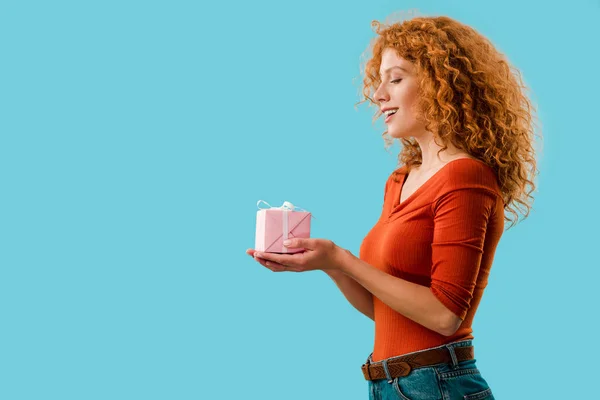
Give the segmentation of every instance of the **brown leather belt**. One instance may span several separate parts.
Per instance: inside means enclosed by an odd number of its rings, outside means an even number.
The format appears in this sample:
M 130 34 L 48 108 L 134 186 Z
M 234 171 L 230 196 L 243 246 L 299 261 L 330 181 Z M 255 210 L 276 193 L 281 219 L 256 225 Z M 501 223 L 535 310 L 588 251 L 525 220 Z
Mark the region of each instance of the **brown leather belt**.
M 437 364 L 448 363 L 452 363 L 452 358 L 448 348 L 442 347 L 443 348 L 433 349 L 388 360 L 387 365 L 389 373 L 392 378 L 406 376 L 410 373 L 412 369 L 425 367 Z M 368 363 L 368 359 L 361 367 L 366 380 L 387 379 L 384 367 L 381 361 Z M 461 347 L 453 347 L 458 362 L 474 359 L 474 346 L 463 346 Z

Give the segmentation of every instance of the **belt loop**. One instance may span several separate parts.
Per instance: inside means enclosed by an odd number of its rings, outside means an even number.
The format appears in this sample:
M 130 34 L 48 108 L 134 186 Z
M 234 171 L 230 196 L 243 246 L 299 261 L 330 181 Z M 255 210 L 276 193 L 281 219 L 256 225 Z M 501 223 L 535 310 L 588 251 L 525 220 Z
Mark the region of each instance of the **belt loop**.
M 446 345 L 446 347 L 450 353 L 452 361 L 452 368 L 455 369 L 458 367 L 458 362 L 454 347 L 453 348 L 452 344 L 448 344 L 450 345 Z
M 370 372 L 370 365 L 372 361 L 372 354 L 374 353 L 371 353 L 368 357 L 366 363 L 365 362 L 368 378 L 369 376 L 369 380 L 373 380 L 372 379 Z
M 387 359 L 383 359 L 385 360 L 382 360 L 382 364 L 386 375 L 387 380 L 388 378 L 388 383 L 390 383 L 390 385 L 393 381 L 393 379 L 391 376 L 388 369 L 387 363 Z

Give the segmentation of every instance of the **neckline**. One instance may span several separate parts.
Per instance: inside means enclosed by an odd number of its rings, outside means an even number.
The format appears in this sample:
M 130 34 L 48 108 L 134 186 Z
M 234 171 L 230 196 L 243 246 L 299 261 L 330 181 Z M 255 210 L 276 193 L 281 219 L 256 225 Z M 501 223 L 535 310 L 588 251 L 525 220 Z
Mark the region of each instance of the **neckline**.
M 421 192 L 425 189 L 422 189 L 425 187 L 449 165 L 462 160 L 470 160 L 478 162 L 483 164 L 487 166 L 484 162 L 480 160 L 475 158 L 466 157 L 462 157 L 453 160 L 445 164 L 437 171 L 417 188 L 410 196 L 403 201 L 399 200 L 401 199 L 402 191 L 408 175 L 409 175 L 406 165 L 401 168 L 405 170 L 401 174 L 403 175 L 402 182 L 398 191 L 398 193 L 394 201 L 394 209 L 399 208 L 404 205 L 408 203 Z

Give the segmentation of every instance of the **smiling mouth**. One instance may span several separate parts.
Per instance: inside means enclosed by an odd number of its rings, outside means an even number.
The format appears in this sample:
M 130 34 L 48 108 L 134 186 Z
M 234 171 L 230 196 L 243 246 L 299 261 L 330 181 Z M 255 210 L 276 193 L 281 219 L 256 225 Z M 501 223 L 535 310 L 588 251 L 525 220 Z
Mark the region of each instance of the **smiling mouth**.
M 387 114 L 385 120 L 386 124 L 397 112 L 397 109 L 395 112 L 391 113 L 388 116 Z

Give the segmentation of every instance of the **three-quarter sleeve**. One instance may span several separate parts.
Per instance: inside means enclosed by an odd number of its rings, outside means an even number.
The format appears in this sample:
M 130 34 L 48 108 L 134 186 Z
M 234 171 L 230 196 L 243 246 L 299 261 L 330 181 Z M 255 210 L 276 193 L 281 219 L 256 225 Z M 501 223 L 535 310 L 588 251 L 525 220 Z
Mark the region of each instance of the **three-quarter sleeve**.
M 486 231 L 489 219 L 494 209 L 497 198 L 493 192 L 479 188 L 460 188 L 445 193 L 432 203 L 432 209 L 434 217 L 434 227 L 432 249 L 431 291 L 446 307 L 463 320 L 467 314 L 475 287 L 482 257 Z

